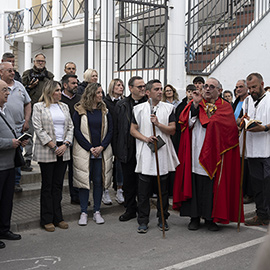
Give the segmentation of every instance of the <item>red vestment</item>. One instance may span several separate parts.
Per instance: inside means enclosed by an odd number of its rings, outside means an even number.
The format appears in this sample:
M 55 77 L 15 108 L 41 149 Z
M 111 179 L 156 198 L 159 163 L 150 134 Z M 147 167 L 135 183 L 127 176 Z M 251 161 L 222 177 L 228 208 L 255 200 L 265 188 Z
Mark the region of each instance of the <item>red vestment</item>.
M 209 176 L 214 182 L 213 193 L 214 191 L 212 217 L 214 222 L 226 224 L 231 221 L 238 222 L 239 200 L 239 196 L 241 172 L 240 156 L 238 134 L 238 130 L 231 105 L 219 97 L 215 104 L 217 109 L 209 119 L 205 111 L 206 101 L 203 99 L 199 105 L 199 121 L 206 130 L 204 142 L 199 157 L 199 162 Z M 173 208 L 179 210 L 182 202 L 192 198 L 192 161 L 191 157 L 192 129 L 189 129 L 189 114 L 192 103 L 192 100 L 185 108 L 179 117 L 182 133 L 179 147 L 178 156 L 180 163 L 176 170 L 173 195 Z M 241 199 L 241 222 L 244 222 L 242 198 Z

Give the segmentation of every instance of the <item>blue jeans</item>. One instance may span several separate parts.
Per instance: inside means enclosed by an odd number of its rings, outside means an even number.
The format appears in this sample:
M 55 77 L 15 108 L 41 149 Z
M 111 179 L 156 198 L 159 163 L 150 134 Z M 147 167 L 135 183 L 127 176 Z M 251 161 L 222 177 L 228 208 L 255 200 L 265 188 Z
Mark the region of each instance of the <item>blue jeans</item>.
M 89 184 L 92 179 L 93 183 L 93 190 L 94 208 L 94 212 L 99 211 L 100 211 L 100 207 L 102 198 L 103 191 L 102 172 L 102 159 L 91 159 L 90 164 L 90 171 Z M 80 188 L 79 191 L 79 197 L 80 201 L 81 211 L 87 213 L 88 202 L 89 198 L 89 190 L 87 189 Z

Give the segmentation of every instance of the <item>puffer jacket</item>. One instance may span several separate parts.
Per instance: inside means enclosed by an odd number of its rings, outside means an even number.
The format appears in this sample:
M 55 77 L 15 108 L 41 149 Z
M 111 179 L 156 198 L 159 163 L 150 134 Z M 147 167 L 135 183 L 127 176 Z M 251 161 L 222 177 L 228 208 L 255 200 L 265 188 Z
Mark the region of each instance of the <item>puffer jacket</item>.
M 90 151 L 87 151 L 80 146 L 80 145 L 74 136 L 73 151 L 73 185 L 79 188 L 90 189 L 89 179 L 90 173 L 90 161 L 91 163 L 90 155 L 91 155 Z M 109 144 L 106 149 L 102 153 L 102 173 L 103 185 L 106 189 L 111 182 L 113 169 L 112 171 L 113 155 L 111 145 Z M 90 130 L 88 125 L 87 112 L 80 104 L 76 104 L 75 109 L 81 117 L 81 124 L 80 128 L 83 135 L 91 144 L 91 137 Z M 102 119 L 101 136 L 102 140 L 106 136 L 108 128 L 107 115 L 108 111 L 102 114 Z

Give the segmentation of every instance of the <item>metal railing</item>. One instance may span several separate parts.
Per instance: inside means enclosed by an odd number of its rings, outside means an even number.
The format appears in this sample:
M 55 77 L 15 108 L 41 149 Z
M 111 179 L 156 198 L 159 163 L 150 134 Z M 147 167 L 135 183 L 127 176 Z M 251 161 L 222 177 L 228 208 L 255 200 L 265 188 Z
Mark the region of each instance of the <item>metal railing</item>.
M 109 84 L 111 78 L 119 77 L 127 82 L 130 77 L 136 75 L 142 76 L 146 81 L 153 78 L 158 78 L 162 81 L 166 83 L 167 67 L 167 25 L 168 19 L 167 0 L 158 0 L 154 1 L 146 0 L 142 1 L 128 0 L 114 0 L 113 3 L 114 8 L 108 9 L 104 3 L 109 4 L 110 0 L 105 1 L 97 0 L 90 9 L 94 11 L 90 16 L 93 28 L 89 36 L 89 43 L 92 50 L 91 55 L 93 56 L 90 62 L 90 67 L 98 70 L 102 85 L 105 86 Z
M 206 75 L 211 73 L 233 50 L 247 35 L 255 26 L 269 11 L 269 0 L 198 0 L 188 0 L 188 11 L 186 15 L 187 36 L 186 49 L 186 66 L 188 74 L 202 74 Z
M 30 28 L 33 29 L 50 25 L 52 24 L 52 1 L 51 1 L 38 5 L 37 5 L 30 8 Z
M 7 13 L 8 29 L 8 34 L 11 34 L 23 31 L 24 27 L 24 10 L 18 10 L 20 11 L 13 12 L 9 12 Z
M 60 22 L 65 22 L 73 20 L 79 18 L 83 18 L 84 16 L 84 0 L 60 0 Z

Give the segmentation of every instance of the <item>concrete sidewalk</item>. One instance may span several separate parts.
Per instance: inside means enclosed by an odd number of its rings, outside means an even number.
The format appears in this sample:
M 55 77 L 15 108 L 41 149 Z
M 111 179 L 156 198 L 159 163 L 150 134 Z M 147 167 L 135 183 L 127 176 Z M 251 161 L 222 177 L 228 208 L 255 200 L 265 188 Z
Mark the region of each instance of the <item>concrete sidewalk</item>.
M 15 232 L 19 232 L 25 230 L 34 229 L 40 227 L 39 221 L 40 219 L 40 185 L 41 180 L 40 175 L 39 168 L 37 164 L 33 164 L 34 169 L 33 172 L 29 173 L 22 172 L 22 186 L 24 190 L 21 194 L 15 194 L 13 204 L 13 209 L 11 223 L 11 230 Z M 63 192 L 62 207 L 63 216 L 65 221 L 71 221 L 78 220 L 80 215 L 80 205 L 72 205 L 70 202 L 70 198 L 68 190 L 68 184 L 65 180 Z M 101 204 L 101 212 L 104 214 L 109 213 L 109 211 L 115 211 L 116 206 L 118 212 L 120 208 L 124 213 L 125 209 L 124 206 L 118 204 L 115 200 L 115 191 L 112 189 L 110 189 L 110 194 L 113 204 L 109 206 Z M 244 210 L 246 218 L 252 217 L 255 213 L 255 203 L 244 205 Z M 89 215 L 92 216 L 93 201 L 92 198 L 92 190 L 90 193 L 90 200 L 91 204 L 88 208 Z M 156 203 L 156 199 L 152 199 L 152 204 L 154 208 Z M 170 205 L 172 205 L 172 200 L 170 200 Z

